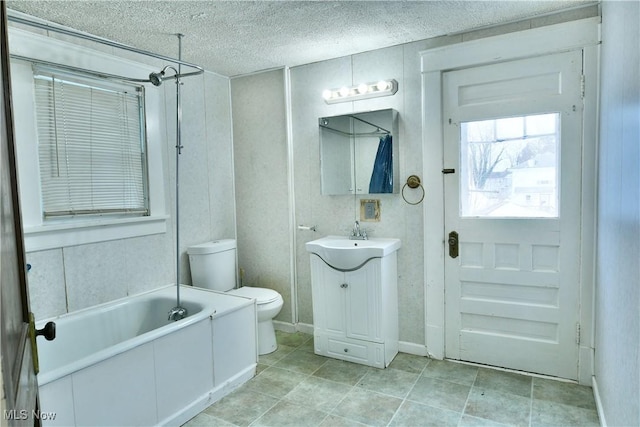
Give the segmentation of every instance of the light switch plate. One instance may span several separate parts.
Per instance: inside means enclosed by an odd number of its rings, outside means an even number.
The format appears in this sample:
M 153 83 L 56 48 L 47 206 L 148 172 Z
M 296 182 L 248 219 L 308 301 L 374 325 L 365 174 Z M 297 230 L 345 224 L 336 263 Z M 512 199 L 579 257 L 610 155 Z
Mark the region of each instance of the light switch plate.
M 375 222 L 380 222 L 380 199 L 360 199 L 360 221 Z

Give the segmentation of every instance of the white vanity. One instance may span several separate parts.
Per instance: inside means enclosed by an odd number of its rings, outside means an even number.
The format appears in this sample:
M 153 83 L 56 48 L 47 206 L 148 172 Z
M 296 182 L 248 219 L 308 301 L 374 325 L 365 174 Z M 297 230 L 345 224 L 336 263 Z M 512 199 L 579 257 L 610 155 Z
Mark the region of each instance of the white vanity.
M 400 239 L 376 238 L 365 240 L 354 240 L 341 236 L 329 236 L 306 243 L 306 250 L 310 252 L 314 327 L 314 345 L 316 354 L 381 368 L 387 367 L 398 351 L 397 251 L 401 246 Z

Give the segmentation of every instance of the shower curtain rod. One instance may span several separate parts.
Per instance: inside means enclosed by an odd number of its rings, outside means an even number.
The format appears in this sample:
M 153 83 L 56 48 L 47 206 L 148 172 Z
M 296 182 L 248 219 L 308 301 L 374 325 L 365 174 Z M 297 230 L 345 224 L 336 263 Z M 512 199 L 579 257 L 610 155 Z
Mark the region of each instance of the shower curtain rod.
M 11 15 L 7 16 L 8 21 L 26 25 L 75 37 L 128 51 L 166 61 L 172 62 L 181 65 L 196 69 L 196 71 L 189 72 L 179 75 L 180 78 L 201 74 L 205 71 L 201 66 L 190 63 L 184 61 L 140 49 L 124 44 L 72 30 L 58 27 L 42 23 Z M 138 82 L 149 82 L 149 79 L 137 79 L 123 78 L 127 80 Z M 114 76 L 120 79 L 124 77 L 118 76 Z M 104 73 L 95 73 L 97 74 L 108 75 Z M 22 59 L 33 60 L 29 58 Z M 170 76 L 173 78 L 177 76 Z M 60 64 L 54 64 L 57 66 Z
M 38 59 L 15 54 L 9 54 L 12 59 L 22 60 L 33 63 L 63 70 L 74 73 L 88 74 L 96 77 L 117 80 L 122 80 L 137 83 L 149 83 L 150 79 L 139 79 L 101 72 L 85 69 Z

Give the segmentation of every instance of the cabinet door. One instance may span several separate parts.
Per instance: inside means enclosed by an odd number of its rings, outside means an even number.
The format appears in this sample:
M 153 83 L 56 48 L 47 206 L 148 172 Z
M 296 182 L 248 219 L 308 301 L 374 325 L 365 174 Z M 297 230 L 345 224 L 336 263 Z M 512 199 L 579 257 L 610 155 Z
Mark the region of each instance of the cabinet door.
M 380 272 L 381 266 L 379 258 L 370 261 L 358 270 L 346 273 L 344 282 L 348 285 L 344 289 L 346 305 L 346 337 L 378 342 L 382 342 L 380 289 L 381 283 Z
M 312 260 L 311 264 L 314 281 L 312 285 L 312 291 L 314 315 L 314 327 L 319 330 L 339 334 L 344 336 L 345 332 L 345 287 L 343 286 L 345 283 L 344 273 L 333 269 L 329 267 L 318 257 L 312 254 Z

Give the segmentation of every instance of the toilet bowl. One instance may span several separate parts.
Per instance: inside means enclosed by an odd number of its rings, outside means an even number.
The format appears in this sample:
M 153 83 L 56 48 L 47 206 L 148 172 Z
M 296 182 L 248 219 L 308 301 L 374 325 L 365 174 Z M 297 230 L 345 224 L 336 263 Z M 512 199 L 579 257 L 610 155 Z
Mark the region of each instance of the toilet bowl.
M 283 305 L 283 298 L 277 291 L 270 289 L 248 286 L 236 288 L 237 277 L 236 272 L 236 241 L 232 239 L 223 239 L 188 247 L 188 252 L 193 286 L 219 291 L 256 300 L 257 317 L 258 353 L 262 355 L 270 353 L 278 349 L 273 324 L 273 319 L 280 311 Z
M 283 305 L 283 297 L 277 292 L 270 289 L 245 286 L 240 288 L 228 291 L 227 293 L 240 296 L 256 299 L 257 309 L 258 333 L 258 351 L 260 355 L 271 353 L 277 349 L 277 345 L 275 332 L 272 320 L 280 311 Z

